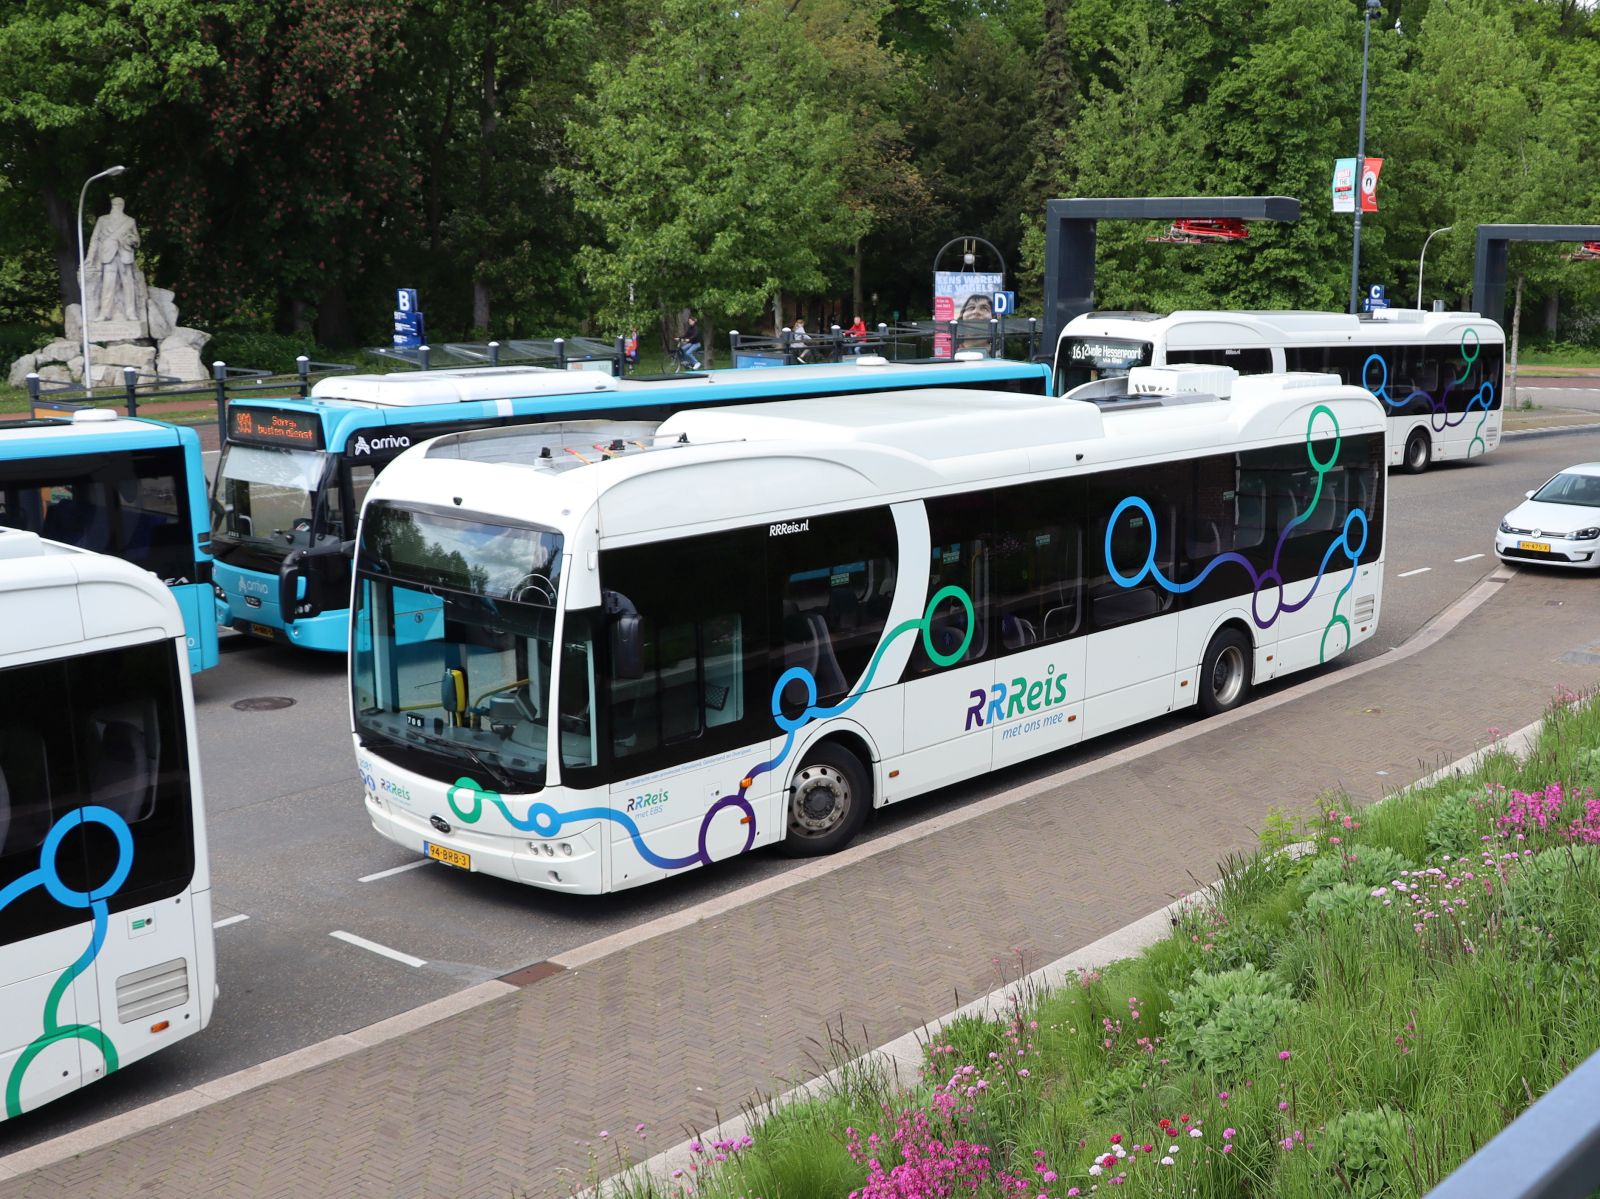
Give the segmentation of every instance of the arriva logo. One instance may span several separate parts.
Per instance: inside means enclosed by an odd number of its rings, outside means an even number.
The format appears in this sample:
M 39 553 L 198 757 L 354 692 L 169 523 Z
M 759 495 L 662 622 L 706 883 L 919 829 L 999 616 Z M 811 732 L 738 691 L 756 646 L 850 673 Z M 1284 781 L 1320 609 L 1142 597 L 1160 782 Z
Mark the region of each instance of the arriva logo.
M 269 583 L 263 580 L 258 580 L 240 576 L 237 581 L 238 590 L 241 594 L 265 597 L 269 594 Z
M 410 437 L 403 435 L 387 435 L 369 440 L 359 434 L 352 447 L 353 456 L 367 455 L 387 450 L 403 449 L 411 447 Z
M 1066 700 L 1068 679 L 1065 673 L 1055 674 L 1056 666 L 1050 665 L 1045 678 L 1031 681 L 1021 675 L 1009 683 L 997 682 L 988 690 L 975 689 L 970 692 L 971 705 L 967 710 L 964 732 L 1031 713 Z
M 665 789 L 659 792 L 648 792 L 644 794 L 631 797 L 626 801 L 625 810 L 631 813 L 651 813 L 661 808 L 669 800 L 669 792 Z

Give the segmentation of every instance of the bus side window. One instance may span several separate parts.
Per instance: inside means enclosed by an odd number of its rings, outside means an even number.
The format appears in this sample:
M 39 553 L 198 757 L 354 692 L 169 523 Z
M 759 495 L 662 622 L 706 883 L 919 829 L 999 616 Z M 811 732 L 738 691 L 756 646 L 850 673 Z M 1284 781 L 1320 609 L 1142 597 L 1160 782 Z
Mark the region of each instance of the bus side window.
M 1072 636 L 1081 627 L 1082 533 L 1074 515 L 1081 506 L 1072 500 L 1081 490 L 1080 483 L 1057 480 L 1004 489 L 996 493 L 996 530 L 992 574 L 1001 651 L 1014 651 Z
M 984 659 L 989 651 L 991 543 L 993 524 L 993 491 L 938 497 L 925 501 L 931 540 L 927 587 L 928 601 L 947 588 L 957 588 L 970 602 L 974 620 L 969 622 L 967 604 L 951 595 L 945 598 L 930 612 L 927 638 L 942 657 L 953 654 L 965 644 L 965 651 L 950 666 L 970 664 Z M 907 677 L 918 677 L 943 668 L 927 655 L 922 636 L 917 638 L 906 671 Z
M 1108 628 L 1159 614 L 1173 607 L 1174 594 L 1159 584 L 1152 571 L 1144 569 L 1147 560 L 1169 580 L 1174 579 L 1178 515 L 1175 497 L 1188 495 L 1188 464 L 1172 463 L 1117 472 L 1105 479 L 1091 479 L 1092 510 L 1096 514 L 1090 547 L 1091 560 L 1096 564 L 1090 583 L 1091 618 L 1095 629 Z M 1135 505 L 1124 508 L 1113 528 L 1109 519 L 1120 503 L 1129 497 L 1143 500 L 1149 512 Z M 1109 568 L 1114 564 L 1119 575 L 1136 580 L 1130 586 L 1118 581 Z

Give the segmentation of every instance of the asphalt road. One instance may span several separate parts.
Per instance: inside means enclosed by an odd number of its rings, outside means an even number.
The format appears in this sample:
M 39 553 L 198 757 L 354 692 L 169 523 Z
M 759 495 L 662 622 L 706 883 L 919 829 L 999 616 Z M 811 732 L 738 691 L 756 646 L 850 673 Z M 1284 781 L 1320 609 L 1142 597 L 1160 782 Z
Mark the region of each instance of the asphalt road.
M 219 667 L 195 679 L 209 829 L 221 992 L 212 1026 L 204 1033 L 37 1113 L 0 1125 L 0 1155 L 389 1016 L 636 924 L 791 868 L 786 859 L 764 852 L 621 895 L 587 898 L 552 894 L 418 860 L 375 834 L 366 821 L 347 727 L 344 660 L 228 636 Z M 1380 634 L 1343 661 L 1362 660 L 1399 644 L 1496 567 L 1490 535 L 1500 516 L 1561 466 L 1600 456 L 1600 430 L 1510 439 L 1487 461 L 1437 466 L 1425 475 L 1390 477 L 1386 584 Z M 879 835 L 1132 743 L 1187 717 L 1174 717 L 889 809 L 869 825 L 867 836 Z M 426 963 L 417 967 L 337 938 L 346 932 Z M 272 698 L 293 701 L 277 708 L 253 702 Z M 1572 582 L 1549 575 L 1553 589 Z

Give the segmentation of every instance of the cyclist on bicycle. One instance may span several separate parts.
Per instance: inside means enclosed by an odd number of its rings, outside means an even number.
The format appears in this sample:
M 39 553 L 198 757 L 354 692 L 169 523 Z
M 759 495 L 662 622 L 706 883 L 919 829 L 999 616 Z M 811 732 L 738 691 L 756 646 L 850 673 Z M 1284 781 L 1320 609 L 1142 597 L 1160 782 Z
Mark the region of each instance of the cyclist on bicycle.
M 698 318 L 691 314 L 679 343 L 678 353 L 683 364 L 690 370 L 700 370 L 699 352 L 703 346 Z

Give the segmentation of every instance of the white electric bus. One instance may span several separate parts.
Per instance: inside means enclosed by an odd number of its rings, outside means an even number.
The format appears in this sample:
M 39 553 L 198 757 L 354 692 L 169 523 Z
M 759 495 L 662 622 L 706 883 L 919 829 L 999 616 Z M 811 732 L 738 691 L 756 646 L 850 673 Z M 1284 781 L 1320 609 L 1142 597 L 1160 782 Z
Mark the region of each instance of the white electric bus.
M 0 1073 L 6 1118 L 18 1116 L 201 1030 L 210 1020 L 215 993 L 215 965 L 207 859 L 185 624 L 168 587 L 154 575 L 124 561 L 42 540 L 35 533 L 0 529 Z
M 1433 461 L 1476 458 L 1497 448 L 1501 438 L 1504 335 L 1498 324 L 1475 313 L 1387 309 L 1360 315 L 1283 311 L 1177 311 L 1165 316 L 1136 312 L 1098 312 L 1079 315 L 1066 325 L 1058 339 L 1054 372 L 1058 395 L 1093 379 L 1120 374 L 1138 365 L 1222 364 L 1245 374 L 1290 371 L 1327 372 L 1369 390 L 1383 403 L 1388 417 L 1388 463 L 1419 474 Z
M 1330 660 L 1374 634 L 1379 615 L 1384 524 L 1384 412 L 1370 394 L 1325 375 L 1242 377 L 1227 369 L 1135 370 L 1115 394 L 1083 400 L 947 391 L 803 400 L 676 413 L 654 430 L 579 423 L 453 434 L 408 451 L 375 480 L 361 517 L 350 650 L 353 735 L 368 815 L 379 834 L 444 863 L 546 888 L 598 894 L 778 842 L 797 855 L 832 851 L 849 841 L 871 806 L 880 806 L 1190 705 L 1212 714 L 1240 704 L 1254 683 Z

